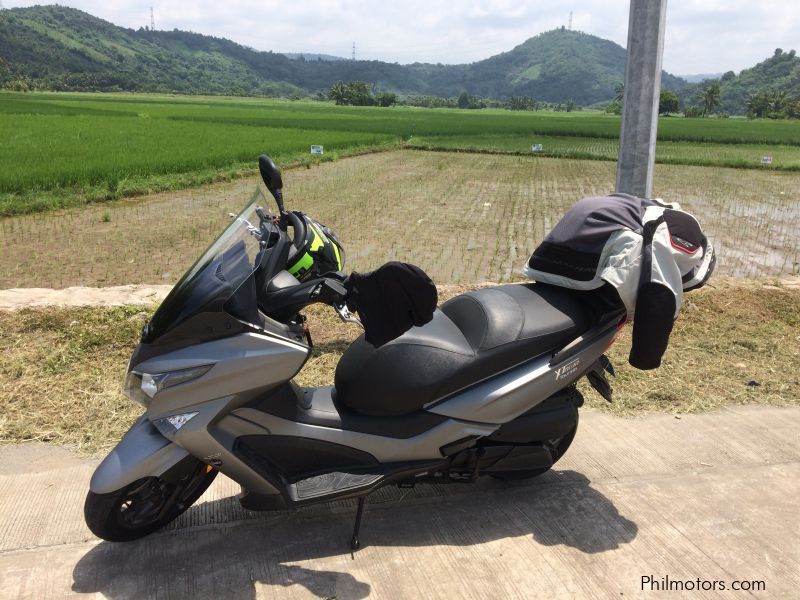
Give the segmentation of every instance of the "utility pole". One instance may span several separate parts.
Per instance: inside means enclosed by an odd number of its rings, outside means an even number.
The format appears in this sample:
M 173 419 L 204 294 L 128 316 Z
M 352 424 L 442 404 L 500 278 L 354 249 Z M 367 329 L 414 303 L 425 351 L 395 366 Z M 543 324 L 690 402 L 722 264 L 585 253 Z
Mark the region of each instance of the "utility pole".
M 568 29 L 571 30 L 572 30 L 572 25 L 573 13 L 574 12 L 570 11 Z
M 667 0 L 630 0 L 629 26 L 624 86 L 623 108 L 617 170 L 616 191 L 647 198 L 651 196 L 656 143 L 666 11 Z
M 150 28 L 152 32 L 155 28 L 153 7 L 151 5 L 150 10 Z
M 352 48 L 352 60 L 355 61 L 356 59 L 356 46 L 355 41 L 353 41 Z

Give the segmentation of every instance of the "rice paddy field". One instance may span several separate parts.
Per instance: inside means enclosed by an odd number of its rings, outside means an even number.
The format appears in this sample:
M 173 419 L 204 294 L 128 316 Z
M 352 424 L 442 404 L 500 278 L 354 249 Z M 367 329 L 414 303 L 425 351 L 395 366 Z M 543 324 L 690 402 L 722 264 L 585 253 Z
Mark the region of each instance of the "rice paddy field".
M 96 94 L 43 94 L 0 93 L 0 216 L 42 211 L 228 180 L 253 173 L 254 156 L 266 151 L 282 165 L 310 164 L 354 154 L 399 147 L 531 155 L 531 144 L 542 144 L 542 156 L 615 160 L 620 118 L 596 112 L 559 113 L 363 107 L 337 107 L 327 103 L 255 99 Z M 749 121 L 744 119 L 688 119 L 671 117 L 660 120 L 657 160 L 662 163 L 746 168 L 756 171 L 800 170 L 800 122 Z M 324 157 L 311 157 L 309 148 L 313 143 L 325 146 Z M 761 164 L 762 156 L 772 156 L 772 164 Z
M 610 162 L 537 157 L 396 150 L 284 171 L 284 193 L 287 207 L 306 212 L 337 231 L 347 251 L 347 270 L 367 271 L 389 260 L 402 260 L 421 265 L 439 285 L 518 280 L 526 258 L 572 203 L 584 196 L 611 193 L 615 179 L 615 165 Z M 228 222 L 227 213 L 242 208 L 259 182 L 253 177 L 191 189 L 79 208 L 0 218 L 0 288 L 94 286 L 140 283 L 174 283 Z M 741 277 L 781 277 L 800 273 L 800 173 L 670 165 L 656 165 L 654 194 L 678 203 L 698 217 L 718 250 L 718 275 Z
M 540 144 L 539 156 L 596 160 L 617 161 L 619 139 L 519 134 L 500 135 L 492 133 L 467 136 L 430 136 L 414 138 L 407 146 L 423 150 L 530 155 L 533 144 Z M 800 146 L 780 144 L 701 142 L 675 141 L 664 140 L 658 142 L 656 150 L 656 162 L 662 164 L 672 164 L 718 166 L 749 169 L 764 169 L 763 156 L 770 156 L 773 162 L 767 169 L 790 170 L 800 170 Z

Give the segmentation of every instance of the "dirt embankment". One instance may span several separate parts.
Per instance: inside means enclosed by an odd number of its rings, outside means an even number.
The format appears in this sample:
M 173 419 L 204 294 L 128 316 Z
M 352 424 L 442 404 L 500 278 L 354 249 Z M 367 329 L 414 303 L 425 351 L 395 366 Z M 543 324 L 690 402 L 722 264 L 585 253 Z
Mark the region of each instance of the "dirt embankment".
M 81 306 L 92 307 L 135 306 L 146 306 L 160 303 L 169 292 L 172 286 L 168 285 L 143 285 L 137 284 L 106 287 L 71 287 L 63 289 L 35 288 L 17 288 L 0 290 L 0 310 L 17 310 L 27 308 L 35 308 Z M 712 284 L 714 287 L 737 286 L 759 286 L 778 287 L 788 289 L 800 289 L 800 276 L 792 276 L 773 281 L 758 279 L 735 279 L 731 278 L 715 279 Z M 438 285 L 440 297 L 445 299 L 468 290 L 494 284 L 485 283 L 476 285 Z
M 82 306 L 106 307 L 130 305 L 143 306 L 160 303 L 170 290 L 172 286 L 166 285 L 125 285 L 99 288 L 93 287 L 71 287 L 63 289 L 35 288 L 17 288 L 0 290 L 0 310 L 16 310 L 27 308 Z

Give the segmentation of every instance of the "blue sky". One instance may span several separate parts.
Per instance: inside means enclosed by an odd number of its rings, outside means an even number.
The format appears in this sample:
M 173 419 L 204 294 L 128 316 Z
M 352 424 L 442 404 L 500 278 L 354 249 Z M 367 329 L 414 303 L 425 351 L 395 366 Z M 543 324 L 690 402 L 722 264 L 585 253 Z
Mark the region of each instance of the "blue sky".
M 414 0 L 394 1 L 340 0 L 202 0 L 182 1 L 150 0 L 109 0 L 103 1 L 59 0 L 59 4 L 75 7 L 122 26 L 137 28 L 148 24 L 152 4 L 158 29 L 183 29 L 227 38 L 256 49 L 284 52 L 316 52 L 349 57 L 355 40 L 357 58 L 405 63 L 414 62 L 470 63 L 508 50 L 536 34 L 566 24 L 573 11 L 573 28 L 626 45 L 629 0 L 578 0 L 545 2 L 502 0 Z M 675 74 L 713 73 L 747 68 L 772 55 L 776 47 L 800 50 L 800 3 L 771 0 L 675 0 L 668 2 L 664 68 Z M 2 0 L 4 7 L 29 6 L 38 3 Z

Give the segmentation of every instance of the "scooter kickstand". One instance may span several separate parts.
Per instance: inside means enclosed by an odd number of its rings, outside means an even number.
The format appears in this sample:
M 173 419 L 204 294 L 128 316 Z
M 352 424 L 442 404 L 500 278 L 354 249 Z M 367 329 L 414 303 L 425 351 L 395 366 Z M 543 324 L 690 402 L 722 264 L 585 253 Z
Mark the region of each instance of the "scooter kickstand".
M 363 496 L 358 499 L 358 503 L 355 523 L 353 533 L 350 544 L 352 552 L 360 549 L 359 533 L 363 514 L 366 496 Z

